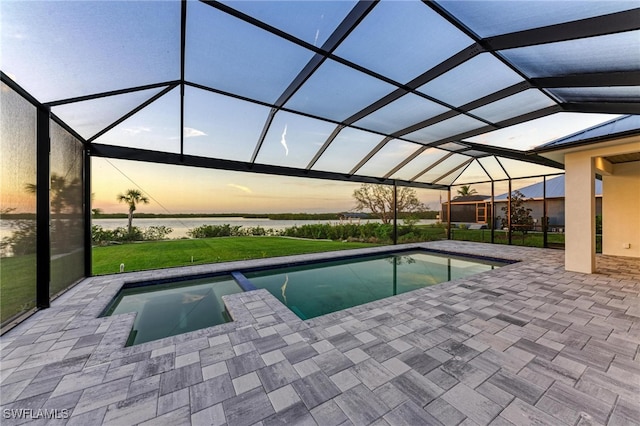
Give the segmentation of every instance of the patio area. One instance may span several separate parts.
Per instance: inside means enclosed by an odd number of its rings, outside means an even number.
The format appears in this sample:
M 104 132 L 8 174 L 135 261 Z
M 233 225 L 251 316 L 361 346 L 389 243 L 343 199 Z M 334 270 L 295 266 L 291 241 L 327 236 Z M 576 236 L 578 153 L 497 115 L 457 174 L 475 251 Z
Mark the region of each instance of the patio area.
M 640 262 L 633 258 L 597 256 L 597 273 L 585 274 L 565 271 L 563 251 L 440 240 L 415 246 L 522 261 L 489 272 L 411 292 L 303 322 L 265 290 L 226 296 L 225 302 L 235 322 L 130 347 L 124 347 L 135 314 L 97 318 L 125 281 L 211 272 L 285 261 L 272 259 L 210 265 L 88 278 L 2 337 L 1 380 L 3 424 L 156 424 L 271 425 L 277 424 L 362 425 L 417 425 L 636 424 L 640 416 Z M 285 260 L 329 258 L 337 253 L 291 256 Z M 376 252 L 382 247 L 358 251 Z

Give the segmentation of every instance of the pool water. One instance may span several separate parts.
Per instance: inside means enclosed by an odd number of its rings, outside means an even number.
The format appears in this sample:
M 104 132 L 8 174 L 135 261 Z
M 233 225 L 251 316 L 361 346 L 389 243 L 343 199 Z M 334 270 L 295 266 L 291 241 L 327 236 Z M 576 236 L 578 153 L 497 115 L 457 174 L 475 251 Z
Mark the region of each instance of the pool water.
M 231 272 L 225 275 L 193 278 L 184 277 L 171 281 L 131 283 L 124 286 L 101 315 L 106 316 L 132 312 L 137 312 L 133 327 L 126 345 L 130 346 L 225 323 L 231 321 L 221 296 L 262 288 L 267 290 L 303 320 L 312 318 L 417 289 L 490 270 L 512 262 L 480 259 L 420 250 L 415 250 L 349 258 L 267 269 Z
M 507 263 L 454 256 L 434 254 L 422 251 L 416 251 L 366 257 L 245 273 L 245 277 L 257 288 L 265 288 L 302 319 L 308 319 L 417 289 L 490 270 L 504 265 Z
M 172 283 L 146 285 L 130 288 L 123 288 L 102 315 L 106 316 L 132 312 L 137 312 L 133 327 L 126 345 L 129 346 L 225 323 L 230 321 L 221 296 L 242 292 L 242 290 L 230 275 L 219 277 L 212 277 Z

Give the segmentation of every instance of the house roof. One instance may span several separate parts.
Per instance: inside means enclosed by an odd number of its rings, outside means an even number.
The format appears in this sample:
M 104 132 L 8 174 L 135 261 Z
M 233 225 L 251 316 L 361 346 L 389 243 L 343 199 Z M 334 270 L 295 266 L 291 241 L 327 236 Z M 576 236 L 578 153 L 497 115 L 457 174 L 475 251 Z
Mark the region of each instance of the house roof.
M 459 196 L 452 199 L 452 202 L 460 203 L 467 202 L 483 201 L 490 197 L 491 196 L 483 195 L 472 195 L 468 196 Z
M 573 122 L 579 130 L 618 114 L 640 114 L 639 76 L 640 12 L 637 1 L 581 1 L 563 2 L 449 1 L 204 1 L 58 2 L 1 2 L 2 83 L 50 108 L 54 119 L 82 140 L 94 156 L 298 176 L 440 188 L 481 179 L 501 179 L 507 176 L 552 174 L 563 170 L 562 164 L 529 151 L 543 139 L 530 129 L 551 129 Z
M 559 175 L 559 176 L 552 178 L 546 180 L 546 198 L 561 198 L 565 196 L 565 175 Z M 538 199 L 543 197 L 543 182 L 539 182 L 519 189 L 517 190 L 522 193 L 525 198 L 531 198 Z M 602 195 L 602 180 L 596 180 L 595 185 L 595 195 Z M 506 200 L 509 193 L 504 193 L 495 197 L 495 201 Z
M 558 149 L 563 149 L 572 146 L 617 138 L 640 132 L 640 115 L 626 115 L 601 124 L 539 146 L 534 150 L 538 152 L 543 152 Z M 640 86 L 636 89 L 640 97 Z

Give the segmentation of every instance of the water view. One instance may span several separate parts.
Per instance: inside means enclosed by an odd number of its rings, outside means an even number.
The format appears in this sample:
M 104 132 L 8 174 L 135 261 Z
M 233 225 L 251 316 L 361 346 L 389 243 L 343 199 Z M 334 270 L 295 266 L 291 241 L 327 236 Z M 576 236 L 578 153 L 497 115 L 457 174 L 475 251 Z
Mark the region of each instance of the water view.
M 189 237 L 187 233 L 191 229 L 204 225 L 218 226 L 226 224 L 233 226 L 241 226 L 244 228 L 250 228 L 261 227 L 267 229 L 281 230 L 295 226 L 300 226 L 314 224 L 324 224 L 329 223 L 333 224 L 348 223 L 360 224 L 373 223 L 381 223 L 381 220 L 373 219 L 354 219 L 342 221 L 338 220 L 273 220 L 265 218 L 221 217 L 192 217 L 188 218 L 134 218 L 133 225 L 142 228 L 146 228 L 150 226 L 166 226 L 174 229 L 167 237 L 174 239 Z M 119 218 L 117 219 L 96 219 L 92 221 L 93 225 L 101 226 L 103 229 L 110 230 L 127 226 L 127 218 Z M 423 219 L 416 224 L 423 225 L 432 224 L 438 222 L 435 220 L 427 219 Z M 401 220 L 398 224 L 402 224 Z

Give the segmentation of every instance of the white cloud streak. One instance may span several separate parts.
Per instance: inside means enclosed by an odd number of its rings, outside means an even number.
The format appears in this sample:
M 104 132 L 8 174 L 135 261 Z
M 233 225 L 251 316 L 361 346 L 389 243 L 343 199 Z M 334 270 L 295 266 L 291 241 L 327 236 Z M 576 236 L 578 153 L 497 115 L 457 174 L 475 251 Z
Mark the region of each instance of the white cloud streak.
M 185 127 L 184 126 L 183 133 L 184 137 L 186 138 L 202 136 L 208 135 L 204 132 L 193 128 Z
M 147 127 L 137 126 L 138 127 L 128 128 L 124 128 L 123 131 L 128 134 L 132 135 L 136 135 L 140 134 L 144 132 L 151 132 L 152 130 L 153 129 Z
M 250 194 L 254 192 L 249 188 L 245 186 L 230 183 L 226 185 L 228 186 L 237 189 L 238 189 L 246 193 L 248 193 Z
M 285 156 L 288 156 L 289 151 L 286 140 L 287 127 L 286 123 L 284 129 L 284 130 L 281 136 L 281 140 L 280 142 L 285 149 Z

